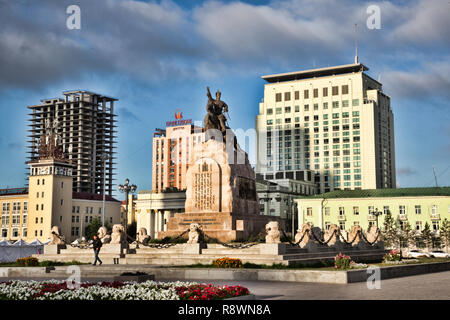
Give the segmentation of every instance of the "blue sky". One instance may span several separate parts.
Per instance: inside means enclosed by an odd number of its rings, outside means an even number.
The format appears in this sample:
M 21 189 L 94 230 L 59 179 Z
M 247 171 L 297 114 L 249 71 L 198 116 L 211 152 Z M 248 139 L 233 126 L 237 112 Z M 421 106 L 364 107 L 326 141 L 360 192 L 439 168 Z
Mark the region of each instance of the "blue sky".
M 231 127 L 247 129 L 254 127 L 254 121 L 263 92 L 261 75 L 352 63 L 354 54 L 354 24 L 358 23 L 359 60 L 370 68 L 369 74 L 376 79 L 380 77 L 385 92 L 390 96 L 395 119 L 395 134 L 397 177 L 400 187 L 422 187 L 434 185 L 433 166 L 437 171 L 439 185 L 450 185 L 450 25 L 448 1 L 370 1 L 334 0 L 216 1 L 131 1 L 127 0 L 65 1 L 0 1 L 0 188 L 25 185 L 25 166 L 28 105 L 38 104 L 41 99 L 60 96 L 64 90 L 84 89 L 119 98 L 115 108 L 118 115 L 118 184 L 128 177 L 141 189 L 151 189 L 151 152 L 153 131 L 173 118 L 174 109 L 182 108 L 184 117 L 199 121 L 203 119 L 206 86 L 222 92 L 223 99 L 230 107 Z M 75 3 L 81 8 L 81 30 L 69 30 L 66 26 L 66 7 Z M 379 5 L 381 17 L 381 29 L 370 29 L 366 27 L 368 5 Z

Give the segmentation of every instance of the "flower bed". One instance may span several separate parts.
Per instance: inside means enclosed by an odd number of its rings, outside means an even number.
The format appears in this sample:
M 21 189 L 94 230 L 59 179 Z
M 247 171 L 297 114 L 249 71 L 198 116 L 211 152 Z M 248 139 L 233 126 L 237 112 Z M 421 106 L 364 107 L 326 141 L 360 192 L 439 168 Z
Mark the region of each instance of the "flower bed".
M 335 256 L 334 261 L 335 259 L 335 263 L 334 268 L 337 269 L 342 269 L 344 270 L 350 268 L 351 259 L 350 256 L 342 254 L 340 251 L 339 254 Z
M 201 284 L 193 282 L 163 282 L 147 281 L 142 283 L 126 282 L 117 282 L 81 283 L 78 288 L 71 288 L 69 283 L 69 288 L 66 281 L 16 281 L 4 282 L 0 283 L 0 300 L 215 300 L 247 295 L 249 294 L 248 289 L 240 286 L 229 286 L 217 287 L 210 284 Z
M 242 262 L 240 259 L 236 259 L 225 257 L 223 258 L 219 258 L 213 261 L 213 265 L 214 267 L 223 268 L 242 268 Z
M 390 262 L 399 261 L 403 260 L 401 258 L 400 250 L 396 249 L 394 250 L 390 250 L 390 252 L 385 255 L 384 254 L 383 260 L 384 258 L 384 262 Z

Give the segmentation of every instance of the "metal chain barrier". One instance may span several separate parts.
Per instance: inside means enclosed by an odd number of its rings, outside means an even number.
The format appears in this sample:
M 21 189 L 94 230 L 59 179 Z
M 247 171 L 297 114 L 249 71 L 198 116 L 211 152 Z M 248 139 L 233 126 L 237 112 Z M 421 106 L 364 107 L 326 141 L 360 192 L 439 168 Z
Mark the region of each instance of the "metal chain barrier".
M 353 243 L 356 239 L 359 233 L 362 233 L 360 232 L 362 231 L 358 230 L 354 237 L 352 241 L 348 242 L 343 236 L 344 235 L 340 234 L 341 239 L 347 244 L 353 244 Z
M 229 244 L 222 242 L 216 238 L 211 237 L 206 234 L 202 231 L 200 232 L 202 232 L 205 239 L 207 238 L 208 239 L 214 243 L 215 243 L 219 244 L 228 248 L 235 249 L 245 249 L 253 246 L 259 244 L 259 242 L 249 243 L 230 244 Z
M 333 237 L 337 231 L 338 230 L 334 230 L 333 232 L 328 239 L 329 240 L 323 241 L 321 239 L 317 238 L 315 234 L 312 230 L 311 228 L 310 232 L 313 236 L 315 240 L 319 242 L 319 243 L 323 245 L 327 245 Z
M 162 249 L 171 247 L 176 245 L 179 243 L 162 243 L 152 244 L 146 243 L 146 244 L 141 242 L 137 239 L 136 238 L 136 243 L 144 246 L 147 247 L 158 249 Z M 187 233 L 191 230 L 188 229 L 173 239 L 173 241 L 175 241 L 181 238 Z
M 284 237 L 288 240 L 289 244 L 291 244 L 293 246 L 299 246 L 300 242 L 301 243 L 305 236 L 308 232 L 305 231 L 300 239 L 295 243 L 290 240 L 290 237 L 288 237 L 284 230 L 281 230 L 283 234 Z
M 368 244 L 373 246 L 375 244 L 378 242 L 377 240 L 380 234 L 380 230 L 378 228 L 377 230 L 377 234 L 376 232 L 375 240 L 372 242 L 371 242 L 367 239 L 365 234 L 363 233 L 365 232 L 361 232 L 363 238 Z

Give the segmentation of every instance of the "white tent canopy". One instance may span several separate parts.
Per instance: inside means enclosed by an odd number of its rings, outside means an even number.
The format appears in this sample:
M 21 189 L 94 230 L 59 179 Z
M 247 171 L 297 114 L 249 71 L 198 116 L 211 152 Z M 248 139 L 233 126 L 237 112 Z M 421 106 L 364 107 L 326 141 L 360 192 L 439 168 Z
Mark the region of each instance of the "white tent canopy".
M 33 241 L 28 244 L 30 245 L 43 245 L 43 243 L 37 239 L 33 240 Z
M 7 240 L 3 239 L 4 240 L 0 241 L 0 246 L 10 246 L 10 244 Z
M 29 244 L 25 241 L 21 239 L 17 240 L 14 244 L 13 242 L 12 246 L 25 246 Z
M 44 245 L 39 240 L 35 240 L 29 244 L 25 240 L 19 239 L 14 244 L 10 244 L 7 240 L 0 241 L 0 262 L 15 262 L 19 258 L 23 258 L 32 256 L 34 254 L 39 254 L 43 252 Z

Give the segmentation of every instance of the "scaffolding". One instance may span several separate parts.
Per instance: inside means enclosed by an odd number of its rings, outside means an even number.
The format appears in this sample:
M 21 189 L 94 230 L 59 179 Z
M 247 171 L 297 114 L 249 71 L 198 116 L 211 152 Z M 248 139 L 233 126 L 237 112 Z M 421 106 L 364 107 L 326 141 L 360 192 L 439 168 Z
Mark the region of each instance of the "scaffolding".
M 117 136 L 116 115 L 114 111 L 114 102 L 118 99 L 83 90 L 63 91 L 64 98 L 42 99 L 41 104 L 30 106 L 29 121 L 28 161 L 37 160 L 38 154 L 39 138 L 45 134 L 45 122 L 48 118 L 52 123 L 56 120 L 58 124 L 57 132 L 62 138 L 63 151 L 69 161 L 74 165 L 73 177 L 73 191 L 103 194 L 103 179 L 105 175 L 105 193 L 111 196 L 113 190 L 116 160 L 115 153 Z M 104 161 L 103 154 L 107 155 Z

